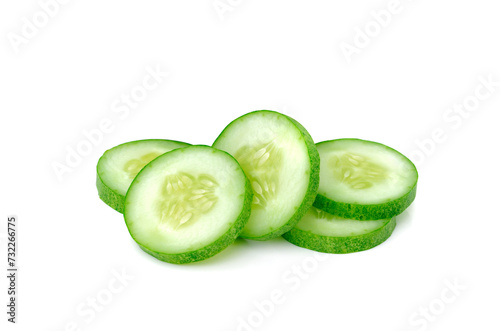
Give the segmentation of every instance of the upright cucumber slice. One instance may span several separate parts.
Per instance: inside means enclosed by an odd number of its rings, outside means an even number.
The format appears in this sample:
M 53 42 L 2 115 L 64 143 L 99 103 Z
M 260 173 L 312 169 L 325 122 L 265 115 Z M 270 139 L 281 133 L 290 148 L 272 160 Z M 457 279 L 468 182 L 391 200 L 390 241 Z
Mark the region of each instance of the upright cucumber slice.
M 130 234 L 143 250 L 162 261 L 180 264 L 194 262 L 208 258 L 223 250 L 236 239 L 247 222 L 250 214 L 252 197 L 252 190 L 243 170 L 234 158 L 225 152 L 206 146 L 193 146 L 174 150 L 157 158 L 145 166 L 135 178 L 126 195 L 124 218 Z
M 342 254 L 356 252 L 366 250 L 374 247 L 380 244 L 390 237 L 396 225 L 396 218 L 381 220 L 362 221 L 349 219 L 344 219 L 330 214 L 316 208 L 312 207 L 293 229 L 283 235 L 286 240 L 298 246 L 321 252 Z
M 97 166 L 97 179 L 96 183 L 99 196 L 103 201 L 118 212 L 123 213 L 123 207 L 126 193 L 131 183 L 139 171 L 148 163 L 160 155 L 177 148 L 189 146 L 189 144 L 171 140 L 149 139 L 129 142 L 116 146 L 106 151 L 99 160 Z
M 254 193 L 251 216 L 247 226 L 243 229 L 241 236 L 248 239 L 265 240 L 277 237 L 290 230 L 300 219 L 311 206 L 317 193 L 319 177 L 319 156 L 313 141 L 308 132 L 299 123 L 287 116 L 273 111 L 262 110 L 249 113 L 238 118 L 229 124 L 215 141 L 213 147 L 229 152 L 237 159 L 250 180 Z
M 418 175 L 416 168 L 410 160 L 395 150 L 382 144 L 358 139 L 339 139 L 317 143 L 317 147 L 321 158 L 320 184 L 314 206 L 337 216 L 359 220 L 374 220 L 390 218 L 403 212 L 415 200 Z

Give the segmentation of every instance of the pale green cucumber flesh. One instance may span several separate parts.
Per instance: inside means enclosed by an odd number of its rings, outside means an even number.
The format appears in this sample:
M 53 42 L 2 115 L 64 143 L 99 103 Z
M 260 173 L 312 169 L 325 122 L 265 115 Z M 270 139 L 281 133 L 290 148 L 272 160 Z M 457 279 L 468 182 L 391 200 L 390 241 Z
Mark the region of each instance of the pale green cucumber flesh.
M 127 191 L 131 183 L 139 171 L 148 163 L 160 155 L 177 148 L 189 146 L 189 144 L 172 140 L 152 139 L 146 139 L 124 143 L 107 150 L 98 161 L 97 168 L 96 185 L 100 199 L 108 205 L 122 214 L 123 212 L 125 197 Z
M 236 158 L 249 178 L 254 192 L 250 219 L 240 236 L 244 238 L 258 240 L 266 240 L 277 237 L 290 230 L 301 218 L 310 207 L 314 201 L 319 183 L 319 156 L 313 141 L 311 137 L 304 127 L 292 118 L 274 111 L 262 110 L 246 114 L 232 121 L 222 132 L 214 143 L 213 147 L 226 151 Z
M 370 249 L 382 243 L 390 237 L 396 225 L 396 218 L 381 220 L 362 221 L 342 218 L 335 216 L 313 207 L 312 207 L 293 229 L 283 235 L 286 240 L 295 245 L 320 252 L 342 254 L 362 251 Z
M 361 220 L 370 220 L 387 219 L 402 213 L 415 200 L 418 177 L 417 170 L 413 163 L 402 154 L 391 148 L 379 143 L 358 139 L 338 139 L 318 143 L 317 147 L 321 158 L 320 173 L 320 184 L 314 206 L 335 215 L 345 218 Z
M 230 154 L 207 146 L 192 146 L 174 150 L 160 156 L 149 163 L 141 170 L 132 183 L 126 195 L 124 217 L 128 230 L 132 237 L 143 250 L 162 261 L 179 264 L 195 262 L 209 258 L 229 246 L 239 235 L 249 218 L 253 194 L 250 184 L 242 168 Z

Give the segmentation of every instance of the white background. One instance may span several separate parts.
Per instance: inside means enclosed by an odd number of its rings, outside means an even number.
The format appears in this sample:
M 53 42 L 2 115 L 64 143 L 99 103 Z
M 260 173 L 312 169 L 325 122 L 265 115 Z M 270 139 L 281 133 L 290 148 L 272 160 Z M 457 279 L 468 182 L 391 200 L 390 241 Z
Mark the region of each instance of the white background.
M 466 99 L 472 102 L 481 77 L 500 82 L 499 6 L 492 0 L 458 1 L 402 0 L 397 14 L 348 60 L 341 51 L 342 42 L 354 45 L 357 28 L 376 27 L 369 12 L 387 9 L 389 1 L 230 1 L 232 10 L 219 15 L 212 1 L 68 1 L 38 32 L 14 48 L 12 35 L 22 36 L 23 25 L 41 10 L 37 1 L 3 1 L 0 6 L 0 93 L 2 158 L 1 225 L 1 260 L 6 260 L 6 215 L 15 214 L 19 219 L 19 268 L 18 325 L 6 323 L 6 278 L 1 277 L 1 330 L 71 330 L 73 321 L 82 330 L 455 330 L 498 330 L 499 272 L 498 160 L 500 87 L 496 89 L 459 123 L 445 120 L 447 110 Z M 125 141 L 147 138 L 165 138 L 209 145 L 230 120 L 255 109 L 270 109 L 283 112 L 302 122 L 316 141 L 345 137 L 356 137 L 382 142 L 410 156 L 418 165 L 420 177 L 416 202 L 400 217 L 392 238 L 370 251 L 346 255 L 329 255 L 327 260 L 315 262 L 313 253 L 278 239 L 266 242 L 240 241 L 220 254 L 204 262 L 180 266 L 162 263 L 142 252 L 130 238 L 121 216 L 99 200 L 95 186 L 95 165 L 105 150 Z M 128 114 L 112 110 L 114 102 L 142 84 L 148 67 L 170 72 L 168 77 Z M 64 164 L 68 151 L 86 140 L 83 132 L 97 129 L 102 119 L 109 118 L 113 128 L 94 144 L 88 154 L 59 180 L 53 169 L 55 162 Z M 282 291 L 284 299 L 268 317 L 256 312 L 255 301 L 269 300 L 273 291 Z M 92 319 L 76 311 L 92 296 L 110 300 Z M 126 273 L 134 278 L 108 299 L 108 284 L 114 280 L 113 270 Z M 303 279 L 291 275 L 295 266 L 307 266 Z M 446 136 L 434 143 L 428 143 L 435 130 Z M 445 284 L 456 282 L 460 285 L 455 294 Z M 416 142 L 426 141 L 427 156 Z M 255 327 L 244 327 L 239 324 L 250 319 Z M 430 309 L 431 317 L 424 318 L 421 309 Z

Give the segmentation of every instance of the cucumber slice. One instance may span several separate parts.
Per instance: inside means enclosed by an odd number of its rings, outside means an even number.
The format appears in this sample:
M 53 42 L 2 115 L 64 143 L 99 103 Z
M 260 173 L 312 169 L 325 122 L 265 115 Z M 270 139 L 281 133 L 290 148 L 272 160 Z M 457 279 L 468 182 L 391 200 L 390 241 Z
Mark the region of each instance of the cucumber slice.
M 331 214 L 345 218 L 360 220 L 369 220 L 388 219 L 401 213 L 415 200 L 418 175 L 417 170 L 414 164 L 402 154 L 391 148 L 379 143 L 357 139 L 339 139 L 317 143 L 317 147 L 321 158 L 320 184 L 314 206 Z
M 100 199 L 108 205 L 122 214 L 126 193 L 131 183 L 139 171 L 148 163 L 160 155 L 177 148 L 189 146 L 189 144 L 171 140 L 149 139 L 129 142 L 116 146 L 106 151 L 99 160 L 97 166 L 97 176 L 96 185 Z
M 283 235 L 286 240 L 295 245 L 317 251 L 327 253 L 334 253 L 341 254 L 362 251 L 372 248 L 380 244 L 390 237 L 396 225 L 396 218 L 381 220 L 362 221 L 342 218 L 335 216 L 313 207 L 312 207 L 293 229 Z
M 163 261 L 180 264 L 194 262 L 211 257 L 230 245 L 238 236 L 249 218 L 253 194 L 250 184 L 242 169 L 235 159 L 227 153 L 207 146 L 192 146 L 174 150 L 160 156 L 145 166 L 134 179 L 126 195 L 124 217 L 131 236 L 144 251 Z
M 227 126 L 213 144 L 213 147 L 229 152 L 238 160 L 252 184 L 254 195 L 250 220 L 241 233 L 241 237 L 256 240 L 265 240 L 277 237 L 290 230 L 302 217 L 312 204 L 316 195 L 319 181 L 319 155 L 311 137 L 302 125 L 289 117 L 273 111 L 262 110 L 249 113 L 236 119 Z

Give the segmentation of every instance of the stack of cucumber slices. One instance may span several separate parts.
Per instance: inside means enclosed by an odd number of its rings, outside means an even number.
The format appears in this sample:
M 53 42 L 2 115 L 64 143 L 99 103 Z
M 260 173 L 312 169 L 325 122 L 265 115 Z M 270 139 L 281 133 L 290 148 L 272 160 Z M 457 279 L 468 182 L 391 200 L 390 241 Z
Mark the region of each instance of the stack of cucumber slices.
M 396 225 L 396 215 L 401 214 L 415 199 L 418 174 L 412 162 L 394 149 L 378 143 L 357 139 L 339 139 L 315 143 L 304 127 L 292 118 L 274 111 L 262 110 L 246 114 L 234 120 L 222 132 L 212 146 L 196 145 L 170 140 L 153 139 L 128 142 L 107 150 L 97 163 L 97 190 L 102 201 L 124 215 L 125 222 L 131 236 L 144 251 L 163 261 L 180 264 L 204 260 L 218 253 L 233 243 L 237 237 L 256 240 L 267 240 L 281 236 L 291 243 L 298 246 L 325 253 L 350 253 L 370 249 L 384 242 L 392 233 Z

